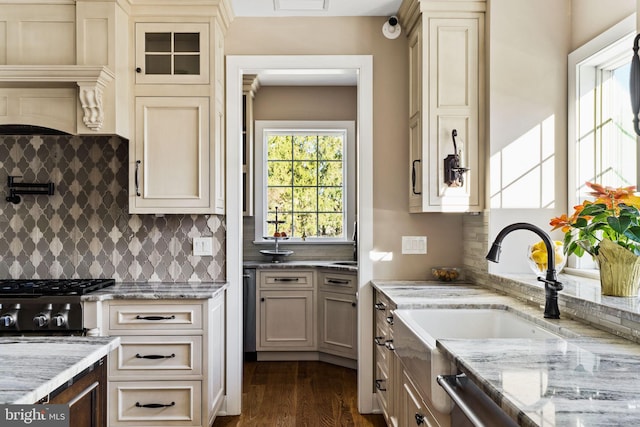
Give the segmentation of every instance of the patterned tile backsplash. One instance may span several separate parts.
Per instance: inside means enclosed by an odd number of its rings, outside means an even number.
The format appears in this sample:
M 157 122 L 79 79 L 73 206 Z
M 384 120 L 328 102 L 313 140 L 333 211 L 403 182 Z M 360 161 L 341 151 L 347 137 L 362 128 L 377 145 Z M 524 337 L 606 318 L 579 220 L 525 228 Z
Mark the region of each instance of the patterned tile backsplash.
M 0 184 L 4 186 L 4 196 L 8 195 L 7 176 L 21 176 L 15 182 L 36 183 L 54 182 L 55 195 L 24 195 L 19 205 L 8 202 L 0 203 L 0 278 L 28 279 L 33 278 L 114 278 L 117 282 L 150 281 L 181 282 L 186 281 L 212 281 L 225 280 L 225 217 L 215 215 L 133 215 L 128 213 L 128 146 L 126 141 L 118 137 L 98 136 L 29 136 L 0 136 Z M 202 236 L 213 236 L 213 257 L 192 256 L 192 238 Z

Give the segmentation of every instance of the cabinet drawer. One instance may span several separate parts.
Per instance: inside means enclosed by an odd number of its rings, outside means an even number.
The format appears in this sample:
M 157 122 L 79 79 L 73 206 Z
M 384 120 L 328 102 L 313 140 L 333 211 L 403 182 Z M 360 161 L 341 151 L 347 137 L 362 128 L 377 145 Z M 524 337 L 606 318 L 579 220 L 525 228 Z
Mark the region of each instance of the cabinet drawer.
M 156 426 L 161 425 L 184 426 L 201 426 L 201 381 L 150 381 L 148 382 L 109 382 L 109 398 L 111 410 L 110 421 L 110 426 Z
M 155 330 L 202 329 L 202 306 L 195 304 L 162 304 L 144 305 L 140 304 L 130 305 L 118 305 L 109 305 L 109 329 L 119 331 L 134 330 Z
M 121 345 L 116 351 L 115 357 L 110 358 L 109 374 L 111 378 L 122 377 L 129 379 L 133 376 L 147 378 L 154 378 L 171 376 L 194 375 L 200 375 L 202 371 L 202 337 L 198 336 L 123 336 L 121 340 Z
M 314 271 L 281 271 L 259 271 L 259 284 L 261 288 L 287 288 L 291 287 L 312 288 L 314 285 Z
M 355 294 L 357 290 L 357 284 L 356 275 L 330 272 L 323 272 L 320 276 L 319 288 L 322 289 L 333 292 L 341 292 Z

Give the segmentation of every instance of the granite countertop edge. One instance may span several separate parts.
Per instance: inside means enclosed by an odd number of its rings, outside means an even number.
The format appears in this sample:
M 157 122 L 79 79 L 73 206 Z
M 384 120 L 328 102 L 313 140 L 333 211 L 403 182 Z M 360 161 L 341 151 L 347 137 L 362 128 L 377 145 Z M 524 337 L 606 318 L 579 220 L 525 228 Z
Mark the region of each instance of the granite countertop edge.
M 73 346 L 74 354 L 59 362 L 65 365 L 61 370 L 59 365 L 51 367 L 45 363 L 25 366 L 23 359 L 13 361 L 29 371 L 28 378 L 31 383 L 21 382 L 21 389 L 4 385 L 4 381 L 10 381 L 9 376 L 6 372 L 0 381 L 4 386 L 0 388 L 0 403 L 21 404 L 32 404 L 42 399 L 105 356 L 117 348 L 120 344 L 120 337 L 0 337 L 0 347 L 14 345 L 18 347 L 32 355 L 40 355 L 44 359 L 51 357 L 62 358 L 66 348 Z M 7 366 L 9 362 L 6 354 L 3 358 L 5 366 L 15 374 L 17 366 Z M 16 347 L 11 348 L 15 353 Z M 35 386 L 32 382 L 38 382 Z
M 114 285 L 82 296 L 82 302 L 91 302 L 124 299 L 154 300 L 169 299 L 207 299 L 215 297 L 218 293 L 223 292 L 228 288 L 229 282 L 119 282 Z
M 543 319 L 543 307 L 501 294 L 485 287 L 469 283 L 447 283 L 427 281 L 398 281 L 372 280 L 372 286 L 381 292 L 395 304 L 397 309 L 442 308 L 473 308 L 508 307 L 520 315 L 559 335 L 557 342 L 561 345 L 581 350 L 588 349 L 596 355 L 603 348 L 614 360 L 622 360 L 626 363 L 636 364 L 640 376 L 640 348 L 633 342 L 573 319 Z M 536 413 L 521 406 L 503 393 L 497 378 L 485 378 L 484 373 L 504 363 L 514 351 L 524 352 L 531 347 L 532 341 L 523 339 L 503 340 L 502 344 L 508 341 L 509 351 L 496 351 L 498 340 L 488 340 L 482 343 L 465 344 L 465 340 L 437 339 L 435 345 L 463 372 L 482 390 L 521 426 L 532 427 L 540 425 L 530 417 L 537 418 Z M 563 402 L 562 417 L 580 417 L 588 401 L 582 399 L 569 399 Z M 552 356 L 541 349 L 528 361 L 533 364 L 551 362 Z M 634 414 L 606 413 L 598 413 L 598 417 L 604 418 L 625 415 L 634 417 Z M 584 426 L 602 425 L 593 419 Z M 625 400 L 620 399 L 619 404 L 624 404 Z M 618 409 L 613 405 L 613 411 Z

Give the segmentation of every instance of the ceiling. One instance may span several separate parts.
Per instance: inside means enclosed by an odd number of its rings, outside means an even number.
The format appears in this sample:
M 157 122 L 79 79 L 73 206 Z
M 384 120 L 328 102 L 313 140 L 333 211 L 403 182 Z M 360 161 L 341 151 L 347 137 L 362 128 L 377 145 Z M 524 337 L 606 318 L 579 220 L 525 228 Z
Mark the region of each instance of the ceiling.
M 236 17 L 273 17 L 296 16 L 390 16 L 395 14 L 400 6 L 402 0 L 230 0 Z
M 322 17 L 349 16 L 392 16 L 396 14 L 402 0 L 230 0 L 236 17 L 276 17 L 299 16 Z M 353 86 L 357 85 L 357 76 L 354 70 L 256 70 L 260 86 Z

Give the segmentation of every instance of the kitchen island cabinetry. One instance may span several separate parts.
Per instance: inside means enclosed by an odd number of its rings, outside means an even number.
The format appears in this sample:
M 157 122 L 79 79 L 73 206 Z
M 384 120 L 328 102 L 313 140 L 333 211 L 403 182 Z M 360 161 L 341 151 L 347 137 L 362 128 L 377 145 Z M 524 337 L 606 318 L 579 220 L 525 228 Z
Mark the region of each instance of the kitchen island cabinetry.
M 65 388 L 59 393 L 49 399 L 47 403 L 56 404 L 65 404 L 69 406 L 69 424 L 74 427 L 96 427 L 107 426 L 107 375 L 106 362 L 107 358 L 105 357 L 96 362 L 93 366 L 88 369 L 74 378 L 72 384 Z
M 211 424 L 222 402 L 224 378 L 224 292 L 218 292 L 213 298 L 197 300 L 178 300 L 164 299 L 158 300 L 120 299 L 109 301 L 105 304 L 106 334 L 121 336 L 121 345 L 109 365 L 109 426 L 169 425 L 174 426 L 207 426 Z
M 409 212 L 474 212 L 483 210 L 484 165 L 481 160 L 484 156 L 484 102 L 485 55 L 484 24 L 486 4 L 485 0 L 476 0 L 455 2 L 439 0 L 422 1 L 416 0 L 405 0 L 397 14 L 407 30 L 409 45 L 409 167 Z M 453 167 L 447 171 L 446 164 Z
M 152 17 L 143 5 L 132 8 L 131 14 L 135 36 L 134 55 L 134 137 L 130 144 L 130 176 L 129 207 L 130 213 L 178 213 L 191 214 L 224 213 L 224 37 L 224 32 L 228 23 L 221 5 L 213 0 L 207 8 L 206 1 L 199 5 L 186 5 L 170 1 L 154 10 Z M 180 16 L 180 22 L 176 22 L 174 16 Z

